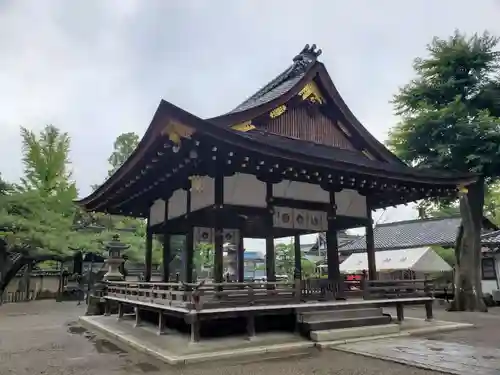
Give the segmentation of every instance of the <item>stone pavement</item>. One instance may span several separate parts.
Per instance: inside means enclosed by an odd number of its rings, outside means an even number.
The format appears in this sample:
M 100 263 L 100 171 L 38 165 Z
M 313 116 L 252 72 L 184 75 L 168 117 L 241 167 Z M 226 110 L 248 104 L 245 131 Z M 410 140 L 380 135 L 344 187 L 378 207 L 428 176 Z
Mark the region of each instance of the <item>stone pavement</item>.
M 442 333 L 437 333 L 425 335 L 426 339 L 453 342 L 467 345 L 496 348 L 500 348 L 500 307 L 490 308 L 488 313 L 462 312 L 449 312 L 445 311 L 444 307 L 435 307 L 434 312 L 435 319 L 446 321 L 451 321 L 475 324 L 475 328 Z M 414 307 L 412 308 L 405 308 L 405 316 L 422 318 L 426 315 L 423 307 Z M 387 309 L 383 309 L 387 312 L 396 317 L 395 310 Z
M 412 337 L 401 337 L 342 344 L 334 347 L 339 351 L 363 355 L 373 358 L 384 359 L 428 369 L 459 375 L 500 375 L 500 308 L 492 308 L 488 314 L 474 313 L 469 312 L 453 313 L 446 312 L 443 308 L 437 308 L 435 312 L 435 319 L 465 323 L 471 323 L 476 326 L 471 329 L 442 333 L 426 334 L 422 338 Z M 406 310 L 407 317 L 417 317 L 422 313 L 418 307 Z M 386 309 L 389 313 L 393 314 L 396 312 Z
M 151 357 L 121 348 L 106 339 L 87 332 L 75 322 L 86 311 L 83 306 L 77 307 L 74 302 L 57 303 L 52 301 L 39 301 L 26 303 L 7 304 L 0 307 L 0 375 L 7 375 L 130 375 L 144 374 L 157 375 L 225 375 L 265 375 L 269 374 L 284 375 L 373 375 L 381 373 L 385 375 L 439 375 L 439 372 L 418 369 L 395 363 L 342 352 L 326 350 L 307 357 L 292 357 L 285 360 L 268 360 L 257 363 L 232 363 L 224 362 L 190 366 L 186 368 L 173 368 L 158 361 Z
M 459 375 L 498 375 L 500 372 L 500 350 L 491 348 L 479 347 L 442 341 L 406 337 L 402 338 L 369 341 L 340 345 L 335 349 L 353 353 L 357 353 L 377 358 L 390 360 L 411 365 Z

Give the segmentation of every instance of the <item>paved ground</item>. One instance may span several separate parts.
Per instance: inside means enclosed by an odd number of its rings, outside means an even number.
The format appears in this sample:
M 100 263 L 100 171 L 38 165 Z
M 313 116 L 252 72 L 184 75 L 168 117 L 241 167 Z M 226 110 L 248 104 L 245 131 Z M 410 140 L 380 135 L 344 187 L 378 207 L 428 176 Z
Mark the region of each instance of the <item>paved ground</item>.
M 192 375 L 251 374 L 323 375 L 330 374 L 357 375 L 373 375 L 381 373 L 388 375 L 404 374 L 409 375 L 435 375 L 439 372 L 421 370 L 393 363 L 335 351 L 325 351 L 311 357 L 269 361 L 257 363 L 230 365 L 220 363 L 186 368 L 171 368 L 149 357 L 133 352 L 128 353 L 107 340 L 90 334 L 81 329 L 76 322 L 79 315 L 84 312 L 84 307 L 76 307 L 74 302 L 68 303 L 57 303 L 49 301 L 9 304 L 0 307 L 0 375 L 29 375 L 37 374 L 58 375 L 91 375 L 177 374 Z M 500 329 L 500 310 L 484 315 L 465 313 L 450 315 L 457 320 L 473 322 L 480 325 L 476 330 L 441 334 L 438 339 L 469 343 L 473 345 L 478 340 L 485 346 L 500 347 L 500 337 L 497 333 Z M 408 311 L 407 315 L 422 315 L 423 309 Z M 437 312 L 436 317 L 444 320 L 445 316 L 449 320 L 449 313 Z
M 488 313 L 479 313 L 467 312 L 453 313 L 447 312 L 442 308 L 434 308 L 434 315 L 435 319 L 468 323 L 475 324 L 475 328 L 444 333 L 438 333 L 424 336 L 429 339 L 445 341 L 468 345 L 485 347 L 500 348 L 500 306 L 494 308 L 490 308 Z M 414 317 L 425 318 L 423 307 L 405 308 L 405 315 L 409 317 Z M 395 317 L 395 311 L 388 310 Z

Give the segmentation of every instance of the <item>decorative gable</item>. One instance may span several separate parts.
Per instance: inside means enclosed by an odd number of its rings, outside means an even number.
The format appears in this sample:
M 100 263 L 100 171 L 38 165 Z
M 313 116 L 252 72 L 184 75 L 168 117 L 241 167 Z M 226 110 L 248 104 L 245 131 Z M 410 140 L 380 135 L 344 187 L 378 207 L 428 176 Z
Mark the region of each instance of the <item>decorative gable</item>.
M 345 135 L 336 124 L 311 104 L 307 104 L 297 107 L 288 109 L 284 114 L 269 121 L 260 127 L 262 130 L 289 137 L 312 142 L 338 148 L 355 151 L 356 149 Z

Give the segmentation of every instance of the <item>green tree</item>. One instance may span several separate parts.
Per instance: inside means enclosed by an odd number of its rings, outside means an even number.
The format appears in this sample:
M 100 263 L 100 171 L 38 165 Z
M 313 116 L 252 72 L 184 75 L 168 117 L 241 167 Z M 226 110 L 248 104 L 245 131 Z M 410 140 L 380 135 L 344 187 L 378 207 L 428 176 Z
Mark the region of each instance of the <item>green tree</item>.
M 111 239 L 112 235 L 120 230 L 120 240 L 131 246 L 125 253 L 132 262 L 144 262 L 146 235 L 146 221 L 142 219 L 138 219 L 130 217 L 100 213 L 80 213 L 80 225 L 85 232 L 85 227 L 93 226 L 102 228 L 98 235 L 93 236 L 98 238 L 96 239 L 89 235 L 84 247 L 92 251 L 102 251 L 102 242 Z M 112 175 L 127 159 L 138 145 L 139 137 L 134 133 L 123 133 L 116 138 L 113 146 L 113 150 L 108 159 L 109 164 L 108 177 Z M 159 264 L 161 260 L 161 236 L 155 236 L 153 240 L 153 263 Z M 91 187 L 96 190 L 100 185 L 95 185 Z
M 38 135 L 34 132 L 23 127 L 21 127 L 23 161 L 24 169 L 24 175 L 21 179 L 21 190 L 25 191 L 32 190 L 36 190 L 43 196 L 52 196 L 56 195 L 65 200 L 70 201 L 76 198 L 76 187 L 74 183 L 70 181 L 71 175 L 69 168 L 70 136 L 66 133 L 62 132 L 53 125 L 47 125 Z
M 32 253 L 42 253 L 65 254 L 68 252 L 68 244 L 75 243 L 80 240 L 78 235 L 73 235 L 72 226 L 72 218 L 61 214 L 55 207 L 58 208 L 57 197 L 49 197 L 41 195 L 39 191 L 31 191 L 19 192 L 0 197 L 0 237 L 6 240 L 9 245 L 25 248 Z
M 285 243 L 279 243 L 275 245 L 276 268 L 276 272 L 282 275 L 286 275 L 293 278 L 295 266 L 294 247 L 293 241 L 287 244 Z
M 0 174 L 0 195 L 5 195 L 11 192 L 12 188 L 11 184 L 10 184 L 4 180 L 3 179 L 1 173 Z
M 450 248 L 445 248 L 437 246 L 436 246 L 432 249 L 452 267 L 454 267 L 456 263 L 455 253 L 454 249 Z
M 108 176 L 111 176 L 128 158 L 136 148 L 139 143 L 139 137 L 135 132 L 131 132 L 121 134 L 117 137 L 114 143 L 114 150 L 108 159 L 108 161 L 112 168 L 108 171 Z
M 21 127 L 24 174 L 20 182 L 6 194 L 0 196 L 0 227 L 2 231 L 0 235 L 12 246 L 23 247 L 32 252 L 46 252 L 58 254 L 65 254 L 68 250 L 67 245 L 79 240 L 80 235 L 73 235 L 72 224 L 75 208 L 72 201 L 76 196 L 75 184 L 70 180 L 69 161 L 70 138 L 67 133 L 63 133 L 53 125 L 48 125 L 37 134 L 25 128 Z
M 485 195 L 484 206 L 484 215 L 489 218 L 492 222 L 498 226 L 500 226 L 500 184 L 496 181 L 492 181 L 489 185 Z M 446 217 L 460 215 L 460 208 L 457 201 L 449 202 L 449 205 L 437 205 L 433 202 L 424 202 L 420 205 L 423 209 L 418 208 L 419 216 L 422 219 L 430 217 Z
M 478 173 L 481 177 L 479 182 L 460 194 L 459 207 L 462 217 L 462 224 L 456 247 L 455 300 L 452 305 L 452 310 L 486 310 L 482 297 L 480 267 L 481 252 L 479 240 L 485 195 L 484 184 L 490 185 L 500 174 L 500 97 L 499 65 L 500 55 L 496 48 L 499 39 L 486 33 L 469 37 L 457 31 L 447 39 L 434 38 L 427 48 L 429 56 L 415 60 L 414 67 L 417 77 L 399 91 L 394 100 L 396 111 L 402 121 L 390 132 L 388 144 L 399 157 L 410 165 L 421 168 L 435 168 Z M 427 210 L 450 206 L 451 200 L 426 201 L 423 206 Z
M 215 252 L 213 243 L 197 243 L 194 250 L 194 257 L 193 261 L 195 269 L 199 276 L 202 269 L 208 269 L 212 270 L 214 266 L 214 258 Z
M 276 273 L 283 275 L 287 275 L 290 279 L 294 279 L 295 263 L 295 253 L 293 241 L 289 243 L 279 243 L 275 245 L 276 263 Z M 307 278 L 311 276 L 314 272 L 315 266 L 312 262 L 305 258 L 301 256 L 302 278 Z

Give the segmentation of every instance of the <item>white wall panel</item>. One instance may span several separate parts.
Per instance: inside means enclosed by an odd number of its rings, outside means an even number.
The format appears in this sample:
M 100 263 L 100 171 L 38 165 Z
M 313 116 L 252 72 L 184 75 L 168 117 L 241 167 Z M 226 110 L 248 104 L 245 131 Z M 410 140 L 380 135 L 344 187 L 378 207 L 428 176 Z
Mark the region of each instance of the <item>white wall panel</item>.
M 215 198 L 215 183 L 214 179 L 208 176 L 196 178 L 200 180 L 195 183 L 191 191 L 191 211 L 193 212 L 213 205 Z M 199 185 L 200 190 L 196 189 L 196 185 Z
M 228 204 L 255 207 L 266 207 L 266 183 L 259 180 L 254 176 L 247 174 L 237 173 L 235 175 L 224 178 L 224 204 Z
M 335 192 L 335 201 L 337 208 L 337 215 L 350 216 L 350 217 L 367 218 L 367 213 L 366 196 L 360 195 L 356 190 L 345 189 L 340 192 Z
M 156 225 L 164 222 L 165 208 L 165 201 L 161 199 L 157 199 L 150 208 L 150 218 L 149 222 L 150 226 Z
M 326 203 L 330 201 L 328 192 L 324 190 L 318 185 L 307 183 L 285 180 L 281 182 L 273 185 L 273 196 L 283 198 L 307 201 Z
M 174 192 L 169 200 L 168 213 L 168 218 L 170 219 L 182 216 L 187 212 L 187 193 L 184 189 L 179 189 Z

